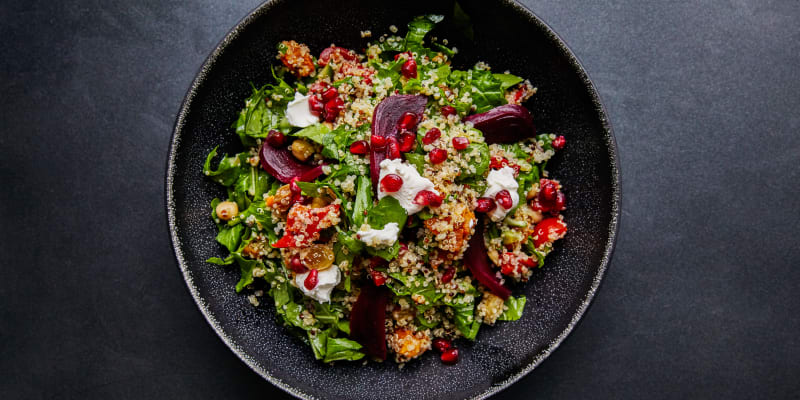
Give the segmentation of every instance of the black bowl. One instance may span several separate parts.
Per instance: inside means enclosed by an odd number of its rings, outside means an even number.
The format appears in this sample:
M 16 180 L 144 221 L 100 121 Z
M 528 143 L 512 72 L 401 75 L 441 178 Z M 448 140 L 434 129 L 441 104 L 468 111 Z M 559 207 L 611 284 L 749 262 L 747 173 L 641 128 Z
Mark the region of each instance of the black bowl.
M 585 312 L 599 286 L 612 252 L 619 219 L 619 175 L 615 141 L 597 93 L 577 60 L 555 33 L 530 11 L 511 1 L 462 0 L 461 5 L 472 18 L 474 40 L 452 19 L 453 1 L 407 1 L 376 4 L 373 0 L 306 1 L 288 0 L 267 2 L 242 20 L 220 43 L 202 67 L 187 94 L 177 118 L 168 160 L 166 187 L 168 216 L 175 253 L 190 291 L 205 317 L 222 339 L 252 369 L 277 386 L 298 397 L 319 398 L 481 398 L 498 392 L 534 369 L 563 341 Z M 483 60 L 499 71 L 507 70 L 530 79 L 539 91 L 526 105 L 534 116 L 539 131 L 565 134 L 568 144 L 547 167 L 565 185 L 569 209 L 564 213 L 570 232 L 527 285 L 516 290 L 529 298 L 522 320 L 482 328 L 475 343 L 460 343 L 460 363 L 446 367 L 432 352 L 400 369 L 392 362 L 363 364 L 342 362 L 331 366 L 315 360 L 310 349 L 276 323 L 271 302 L 256 308 L 234 291 L 238 270 L 204 263 L 208 257 L 226 255 L 214 239 L 216 232 L 208 213 L 211 199 L 224 193 L 201 173 L 205 155 L 216 145 L 230 153 L 242 149 L 230 126 L 251 90 L 250 82 L 259 85 L 270 82 L 270 65 L 275 63 L 276 43 L 289 38 L 308 44 L 315 53 L 332 43 L 361 50 L 366 44 L 358 32 L 369 29 L 376 37 L 394 24 L 402 29 L 415 14 L 438 13 L 449 17 L 432 33 L 460 49 L 453 64 L 463 69 Z

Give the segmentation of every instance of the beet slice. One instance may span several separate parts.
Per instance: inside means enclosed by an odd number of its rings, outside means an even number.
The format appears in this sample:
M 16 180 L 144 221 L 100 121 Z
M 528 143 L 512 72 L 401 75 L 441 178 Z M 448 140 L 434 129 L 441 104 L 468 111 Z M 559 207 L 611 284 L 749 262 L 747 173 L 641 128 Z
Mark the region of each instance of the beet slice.
M 392 137 L 399 139 L 400 133 L 396 127 L 403 113 L 410 112 L 416 115 L 418 121 L 422 120 L 423 115 L 427 101 L 427 97 L 419 95 L 394 95 L 386 98 L 379 103 L 374 110 L 371 131 L 372 135 L 384 137 Z M 373 189 L 377 190 L 380 168 L 380 162 L 387 158 L 385 148 L 370 150 L 370 167 Z
M 290 183 L 291 179 L 295 177 L 299 177 L 301 181 L 312 181 L 322 174 L 322 166 L 314 166 L 298 162 L 286 147 L 276 148 L 270 145 L 265 142 L 261 147 L 259 154 L 261 166 L 265 170 L 278 180 L 284 183 Z
M 386 360 L 387 354 L 385 331 L 385 319 L 386 307 L 390 297 L 390 292 L 383 286 L 377 287 L 368 282 L 362 288 L 358 298 L 352 309 L 350 319 L 350 337 L 359 343 L 364 347 L 365 353 L 382 360 Z
M 468 244 L 468 247 L 464 255 L 464 262 L 474 277 L 494 294 L 505 300 L 511 295 L 510 290 L 499 282 L 489 264 L 484 238 L 484 223 L 480 219 L 478 225 Z
M 536 131 L 531 114 L 527 109 L 519 105 L 504 105 L 492 109 L 484 113 L 471 115 L 463 119 L 466 122 L 472 122 L 474 127 L 482 132 L 487 144 L 500 143 L 511 143 L 532 137 L 536 134 Z

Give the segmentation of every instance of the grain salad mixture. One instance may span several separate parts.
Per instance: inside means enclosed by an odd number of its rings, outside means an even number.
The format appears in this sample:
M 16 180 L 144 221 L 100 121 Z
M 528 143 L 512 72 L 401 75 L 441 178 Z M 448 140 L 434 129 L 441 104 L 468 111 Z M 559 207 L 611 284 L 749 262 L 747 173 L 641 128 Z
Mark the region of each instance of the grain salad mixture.
M 226 199 L 213 199 L 210 213 L 219 230 L 216 240 L 231 253 L 225 258 L 210 258 L 212 264 L 238 266 L 242 274 L 235 291 L 246 293 L 251 304 L 273 303 L 280 322 L 310 346 L 316 359 L 324 361 L 392 358 L 402 364 L 433 349 L 447 365 L 458 361 L 457 339 L 475 340 L 481 326 L 520 319 L 526 302 L 525 296 L 512 296 L 508 285 L 527 281 L 568 228 L 561 215 L 566 203 L 561 185 L 544 170 L 549 159 L 566 144 L 563 136 L 536 132 L 530 112 L 521 105 L 537 92 L 529 81 L 508 73 L 495 73 L 484 62 L 462 71 L 450 65 L 458 49 L 427 35 L 443 17 L 425 14 L 410 21 L 406 35 L 399 36 L 395 27 L 369 44 L 363 54 L 333 45 L 315 53 L 306 45 L 290 40 L 279 43 L 276 66 L 271 69 L 274 82 L 252 90 L 233 127 L 246 150 L 236 155 L 218 157 L 216 148 L 209 153 L 202 172 L 227 189 Z

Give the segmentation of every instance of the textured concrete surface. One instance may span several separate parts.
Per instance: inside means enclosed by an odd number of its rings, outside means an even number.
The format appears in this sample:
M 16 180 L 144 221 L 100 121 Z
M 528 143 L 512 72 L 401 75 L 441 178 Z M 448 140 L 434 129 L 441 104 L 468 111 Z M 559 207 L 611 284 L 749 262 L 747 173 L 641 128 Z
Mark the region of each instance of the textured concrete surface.
M 496 398 L 787 398 L 800 394 L 799 301 L 795 291 L 800 283 L 799 199 L 800 165 L 800 73 L 800 5 L 795 1 L 697 1 L 686 4 L 651 1 L 567 1 L 524 1 L 562 37 L 579 57 L 599 90 L 616 133 L 621 161 L 623 195 L 622 224 L 614 259 L 595 302 L 581 324 L 547 362 Z M 5 188 L 0 195 L 3 219 L 0 248 L 5 257 L 0 274 L 0 398 L 288 398 L 251 371 L 225 347 L 199 313 L 185 287 L 171 250 L 165 220 L 163 179 L 169 136 L 180 103 L 201 62 L 228 30 L 259 2 L 250 0 L 228 4 L 206 1 L 89 1 L 1 3 L 0 32 L 5 39 L 0 48 L 0 176 Z

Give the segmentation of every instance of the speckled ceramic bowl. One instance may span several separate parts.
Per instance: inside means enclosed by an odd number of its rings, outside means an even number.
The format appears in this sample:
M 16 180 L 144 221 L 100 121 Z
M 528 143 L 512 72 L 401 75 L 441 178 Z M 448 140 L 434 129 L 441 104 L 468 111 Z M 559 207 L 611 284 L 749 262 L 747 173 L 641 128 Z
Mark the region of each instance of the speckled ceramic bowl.
M 534 369 L 566 338 L 586 311 L 602 279 L 612 253 L 619 217 L 619 172 L 614 138 L 598 96 L 582 67 L 560 39 L 530 11 L 510 1 L 461 1 L 461 5 L 472 18 L 474 40 L 468 39 L 449 17 L 432 33 L 460 49 L 453 65 L 464 69 L 483 60 L 499 71 L 507 70 L 530 79 L 539 91 L 528 103 L 540 132 L 564 133 L 568 144 L 547 167 L 566 187 L 568 210 L 564 213 L 570 231 L 527 285 L 515 288 L 515 293 L 529 297 L 522 320 L 482 328 L 475 343 L 460 343 L 460 362 L 454 366 L 443 365 L 432 351 L 400 370 L 393 362 L 323 364 L 315 360 L 310 349 L 276 323 L 274 310 L 270 303 L 257 308 L 250 305 L 245 295 L 234 293 L 239 271 L 204 263 L 208 257 L 226 255 L 215 241 L 215 227 L 209 217 L 209 200 L 224 193 L 201 173 L 205 155 L 219 143 L 227 153 L 240 151 L 241 145 L 230 127 L 250 90 L 250 82 L 260 85 L 269 82 L 277 42 L 290 38 L 308 44 L 315 53 L 332 43 L 361 50 L 366 45 L 359 32 L 367 29 L 377 35 L 386 32 L 391 24 L 403 27 L 413 16 L 429 12 L 452 16 L 453 1 L 415 0 L 377 4 L 374 0 L 303 1 L 288 0 L 267 2 L 242 20 L 223 40 L 205 62 L 189 90 L 178 115 L 169 155 L 166 185 L 168 217 L 176 256 L 190 291 L 205 317 L 223 340 L 252 369 L 277 386 L 298 397 L 347 399 L 352 398 L 420 399 L 483 398 L 500 391 Z

